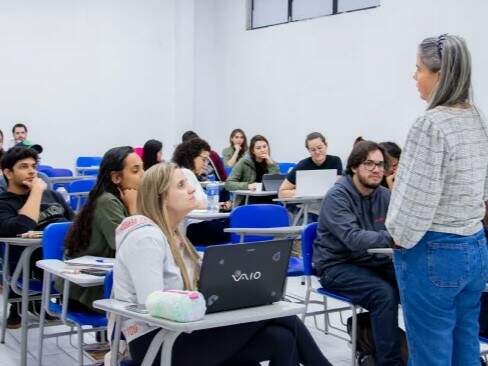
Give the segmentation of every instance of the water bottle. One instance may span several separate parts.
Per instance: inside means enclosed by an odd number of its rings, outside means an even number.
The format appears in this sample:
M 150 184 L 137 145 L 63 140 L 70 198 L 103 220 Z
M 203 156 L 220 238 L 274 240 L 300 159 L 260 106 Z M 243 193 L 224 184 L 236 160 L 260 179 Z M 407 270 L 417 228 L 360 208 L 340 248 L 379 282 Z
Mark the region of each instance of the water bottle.
M 70 199 L 70 198 L 69 194 L 65 188 L 66 187 L 61 186 L 56 189 L 56 190 L 63 198 L 69 205 Z
M 208 199 L 208 210 L 212 212 L 218 212 L 219 210 L 219 186 L 218 182 L 209 182 L 206 188 L 206 192 Z

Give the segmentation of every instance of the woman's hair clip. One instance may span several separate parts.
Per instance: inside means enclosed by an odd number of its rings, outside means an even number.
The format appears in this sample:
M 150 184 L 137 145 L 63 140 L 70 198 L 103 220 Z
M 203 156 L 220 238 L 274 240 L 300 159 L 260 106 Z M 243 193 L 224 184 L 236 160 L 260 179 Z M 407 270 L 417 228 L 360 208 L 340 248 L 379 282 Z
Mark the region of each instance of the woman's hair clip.
M 437 40 L 437 47 L 439 58 L 440 59 L 442 59 L 442 53 L 444 44 L 444 40 L 446 39 L 448 34 L 446 33 L 444 33 L 439 36 Z

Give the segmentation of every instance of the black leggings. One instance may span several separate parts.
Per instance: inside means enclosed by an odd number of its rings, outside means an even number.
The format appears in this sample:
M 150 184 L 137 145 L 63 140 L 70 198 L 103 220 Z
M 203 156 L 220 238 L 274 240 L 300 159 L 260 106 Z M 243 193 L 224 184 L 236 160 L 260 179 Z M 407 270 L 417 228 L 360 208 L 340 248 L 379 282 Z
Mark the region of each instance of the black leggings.
M 196 365 L 203 366 L 258 366 L 260 361 L 270 361 L 269 366 L 296 366 L 300 364 L 314 366 L 331 366 L 328 360 L 324 357 L 305 325 L 295 316 L 270 320 L 196 331 L 190 334 L 184 333 L 177 338 L 174 345 L 172 355 L 172 366 Z M 130 353 L 133 360 L 137 363 L 142 363 L 143 359 L 152 340 L 159 330 L 158 329 L 132 340 L 129 344 Z M 160 351 L 152 365 L 160 365 Z

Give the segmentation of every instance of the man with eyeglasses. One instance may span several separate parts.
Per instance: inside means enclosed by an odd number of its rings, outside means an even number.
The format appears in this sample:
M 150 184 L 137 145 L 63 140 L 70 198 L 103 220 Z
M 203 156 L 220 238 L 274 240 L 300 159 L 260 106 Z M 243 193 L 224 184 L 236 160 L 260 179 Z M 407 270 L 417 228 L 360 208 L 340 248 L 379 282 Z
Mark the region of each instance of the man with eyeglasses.
M 400 332 L 398 326 L 398 310 L 399 298 L 393 265 L 390 258 L 384 255 L 370 254 L 366 251 L 371 248 L 389 247 L 393 240 L 386 229 L 385 223 L 390 197 L 388 189 L 380 185 L 384 174 L 386 161 L 384 149 L 377 143 L 370 141 L 361 141 L 355 145 L 348 159 L 345 175 L 328 192 L 323 200 L 318 221 L 317 238 L 314 244 L 313 261 L 322 286 L 349 298 L 353 303 L 361 306 L 370 312 L 373 335 L 376 349 L 376 365 L 403 365 L 400 348 Z

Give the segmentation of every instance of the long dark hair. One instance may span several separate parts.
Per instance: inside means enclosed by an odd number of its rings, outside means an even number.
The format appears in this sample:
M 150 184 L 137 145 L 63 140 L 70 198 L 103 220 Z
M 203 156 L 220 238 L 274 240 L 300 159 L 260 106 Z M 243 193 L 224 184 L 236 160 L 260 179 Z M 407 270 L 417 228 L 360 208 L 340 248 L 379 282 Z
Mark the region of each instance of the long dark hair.
M 268 152 L 271 157 L 271 151 L 270 146 L 268 141 L 264 136 L 260 135 L 256 135 L 254 136 L 253 136 L 250 142 L 249 153 L 250 157 L 255 161 L 256 160 L 256 156 L 254 154 L 254 148 L 257 142 L 262 141 L 266 142 L 266 143 L 268 147 Z
M 0 133 L 2 140 L 2 146 L 0 148 L 0 170 L 1 168 L 1 160 L 3 156 L 5 151 L 4 151 L 3 147 L 4 139 L 4 135 L 1 129 L 0 128 Z
M 241 149 L 238 154 L 236 161 L 238 160 L 247 152 L 248 148 L 247 139 L 246 135 L 242 129 L 238 128 L 233 130 L 232 131 L 229 138 L 230 147 L 234 149 L 234 145 L 232 141 L 236 134 L 241 133 L 244 139 L 244 140 L 241 146 Z
M 65 246 L 68 256 L 73 256 L 81 252 L 86 249 L 90 241 L 92 232 L 92 225 L 94 217 L 94 211 L 96 206 L 97 200 L 103 193 L 107 192 L 112 194 L 121 201 L 120 193 L 117 185 L 111 180 L 111 172 L 119 172 L 123 170 L 127 156 L 135 150 L 129 146 L 122 146 L 113 148 L 107 151 L 103 157 L 101 162 L 96 184 L 89 193 L 87 200 L 84 206 L 76 217 L 73 224 L 70 229 L 65 240 Z
M 157 159 L 157 155 L 162 149 L 163 145 L 161 141 L 150 139 L 144 144 L 143 149 L 143 164 L 144 170 L 147 170 L 152 166 L 158 163 L 159 162 Z

